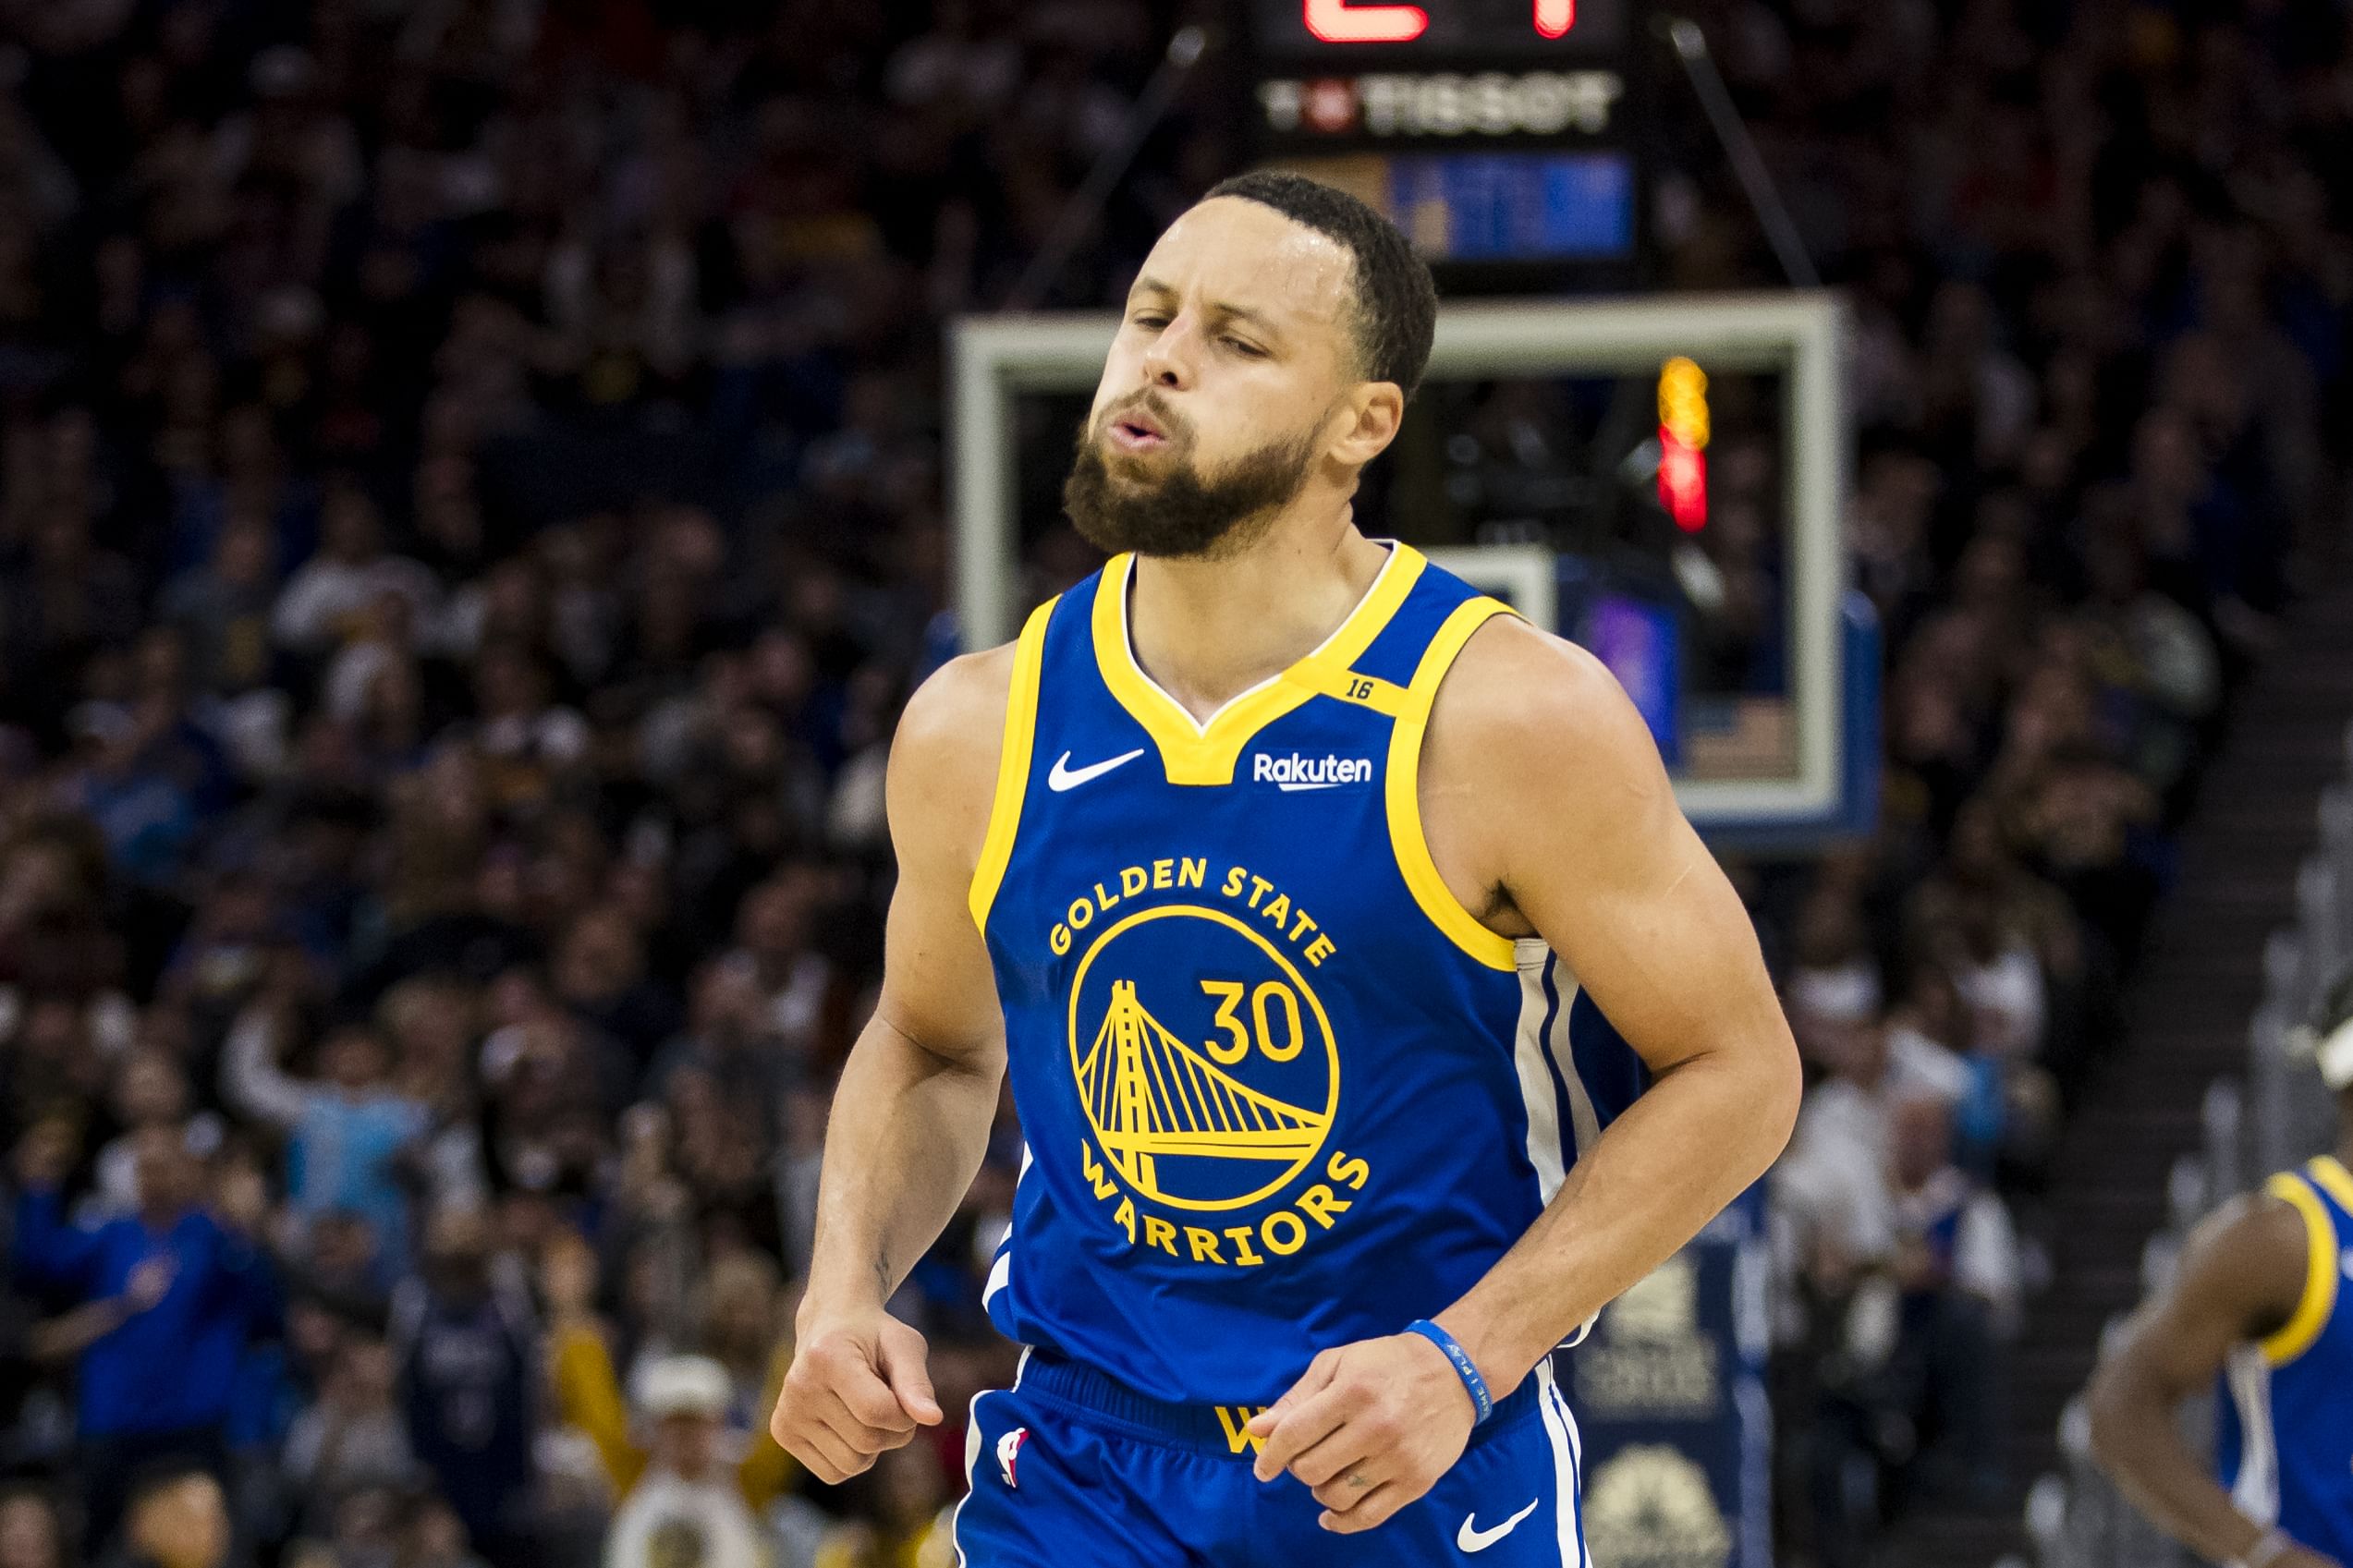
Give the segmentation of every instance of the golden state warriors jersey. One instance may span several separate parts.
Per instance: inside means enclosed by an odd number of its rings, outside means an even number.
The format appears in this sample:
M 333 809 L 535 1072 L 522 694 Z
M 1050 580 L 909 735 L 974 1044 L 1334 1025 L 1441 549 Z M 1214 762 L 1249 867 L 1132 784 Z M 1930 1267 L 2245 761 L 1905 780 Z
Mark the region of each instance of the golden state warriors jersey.
M 1010 1234 L 986 1283 L 986 1309 L 1004 1333 L 1091 1367 L 1155 1400 L 1238 1405 L 1272 1402 L 1323 1348 L 1397 1331 L 1454 1303 L 1526 1232 L 1579 1156 L 1644 1086 L 1641 1064 L 1544 943 L 1495 935 L 1456 901 L 1433 866 L 1420 817 L 1417 781 L 1424 732 L 1441 680 L 1473 631 L 1504 607 L 1398 543 L 1360 604 L 1317 651 L 1200 723 L 1141 672 L 1128 636 L 1128 556 L 1033 614 L 1018 640 L 997 793 L 969 903 L 990 949 L 1007 1031 L 1010 1077 L 1027 1146 Z
M 2275 1335 L 2235 1352 L 2225 1370 L 2224 1396 L 2218 1402 L 2220 1473 L 2243 1512 L 2262 1524 L 2274 1525 L 2302 1546 L 2340 1562 L 2353 1562 L 2353 1175 L 2335 1159 L 2323 1158 L 2297 1173 L 2274 1176 L 2265 1190 L 2293 1206 L 2303 1219 L 2307 1240 L 2306 1284 L 2296 1313 Z

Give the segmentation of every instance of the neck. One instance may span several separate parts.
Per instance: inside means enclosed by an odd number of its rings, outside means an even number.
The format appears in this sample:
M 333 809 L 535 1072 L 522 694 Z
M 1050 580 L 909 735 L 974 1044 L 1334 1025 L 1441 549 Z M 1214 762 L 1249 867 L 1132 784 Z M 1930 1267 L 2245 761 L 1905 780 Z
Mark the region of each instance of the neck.
M 1286 669 L 1323 643 L 1359 602 L 1387 561 L 1388 552 L 1359 533 L 1345 503 L 1314 520 L 1282 518 L 1259 541 L 1233 555 L 1208 559 L 1140 558 L 1133 572 L 1128 623 L 1135 657 L 1149 676 L 1198 718 L 1204 720 L 1227 700 Z

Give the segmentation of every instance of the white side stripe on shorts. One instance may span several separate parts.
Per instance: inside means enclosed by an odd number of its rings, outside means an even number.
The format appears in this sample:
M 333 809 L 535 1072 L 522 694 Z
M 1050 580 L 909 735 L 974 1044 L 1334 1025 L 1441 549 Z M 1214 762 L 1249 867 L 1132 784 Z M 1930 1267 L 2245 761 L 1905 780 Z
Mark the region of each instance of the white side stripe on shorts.
M 1581 1526 L 1581 1444 L 1576 1424 L 1558 1388 L 1552 1363 L 1548 1358 L 1537 1367 L 1539 1409 L 1551 1441 L 1554 1464 L 1556 1490 L 1555 1517 L 1558 1535 L 1559 1560 L 1564 1568 L 1591 1568 L 1585 1550 Z
M 950 1515 L 950 1541 L 956 1552 L 956 1568 L 968 1568 L 968 1561 L 958 1532 L 961 1513 L 972 1494 L 978 1458 L 983 1445 L 979 1412 L 981 1401 L 996 1392 L 992 1390 L 976 1393 L 969 1405 L 965 1461 L 966 1495 L 959 1499 Z M 1018 1390 L 1030 1355 L 1030 1348 L 1025 1346 L 1017 1366 L 1017 1373 L 1013 1387 Z

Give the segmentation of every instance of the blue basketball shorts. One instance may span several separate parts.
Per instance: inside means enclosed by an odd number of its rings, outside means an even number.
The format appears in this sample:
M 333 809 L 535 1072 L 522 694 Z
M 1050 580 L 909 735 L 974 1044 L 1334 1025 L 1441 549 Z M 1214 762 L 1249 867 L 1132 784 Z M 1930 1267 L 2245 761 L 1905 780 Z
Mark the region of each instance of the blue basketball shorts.
M 1371 1531 L 1341 1536 L 1318 1525 L 1322 1508 L 1304 1485 L 1286 1474 L 1264 1484 L 1254 1478 L 1246 1408 L 1174 1405 L 1144 1398 L 1094 1371 L 1041 1351 L 1028 1353 L 1013 1389 L 984 1393 L 974 1402 L 966 1447 L 969 1489 L 953 1522 L 960 1568 L 1419 1568 L 1457 1562 L 1481 1568 L 1591 1568 L 1581 1542 L 1579 1434 L 1549 1361 L 1499 1404 L 1458 1461 L 1432 1490 Z

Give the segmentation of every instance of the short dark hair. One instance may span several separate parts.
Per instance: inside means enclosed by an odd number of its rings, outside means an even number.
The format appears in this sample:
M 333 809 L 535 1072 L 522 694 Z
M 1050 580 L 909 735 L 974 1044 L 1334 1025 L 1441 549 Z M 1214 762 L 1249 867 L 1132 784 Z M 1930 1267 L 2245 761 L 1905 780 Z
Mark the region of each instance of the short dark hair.
M 1337 241 L 1352 257 L 1357 300 L 1356 334 L 1359 361 L 1369 380 L 1395 383 L 1410 400 L 1426 371 L 1434 333 L 1437 296 L 1431 271 L 1395 224 L 1350 194 L 1298 175 L 1277 171 L 1258 171 L 1227 179 L 1210 191 L 1204 201 L 1229 197 L 1257 202 Z

